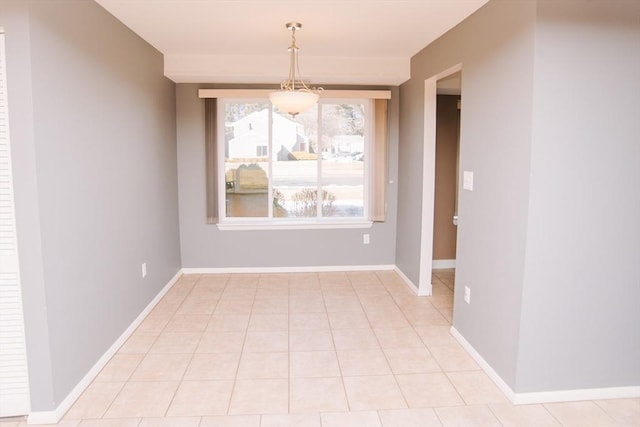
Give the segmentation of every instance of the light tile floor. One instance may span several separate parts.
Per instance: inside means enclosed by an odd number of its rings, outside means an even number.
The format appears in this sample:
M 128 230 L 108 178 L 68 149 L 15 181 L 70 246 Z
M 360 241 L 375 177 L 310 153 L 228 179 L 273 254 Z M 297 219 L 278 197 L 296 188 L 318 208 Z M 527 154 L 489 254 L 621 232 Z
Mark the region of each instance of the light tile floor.
M 354 272 L 277 274 L 185 275 L 176 283 L 57 425 L 68 427 L 210 427 L 219 426 L 262 427 L 330 427 L 529 426 L 640 426 L 640 399 L 627 399 L 513 406 L 449 333 L 452 316 L 454 270 L 435 271 L 433 297 L 416 297 L 394 272 Z M 0 420 L 0 427 L 25 426 L 24 420 Z

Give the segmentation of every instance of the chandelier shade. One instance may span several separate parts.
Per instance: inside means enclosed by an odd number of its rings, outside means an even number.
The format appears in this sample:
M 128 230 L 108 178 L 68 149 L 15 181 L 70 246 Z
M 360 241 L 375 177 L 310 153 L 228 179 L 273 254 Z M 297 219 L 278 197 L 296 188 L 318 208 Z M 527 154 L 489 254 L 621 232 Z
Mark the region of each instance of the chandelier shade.
M 282 90 L 270 93 L 269 98 L 272 104 L 280 110 L 294 116 L 299 113 L 306 111 L 313 107 L 318 101 L 319 95 L 310 91 L 296 90 Z
M 305 82 L 300 78 L 300 74 L 298 62 L 298 54 L 299 48 L 296 44 L 295 32 L 303 27 L 301 24 L 296 22 L 286 23 L 286 28 L 292 31 L 292 41 L 291 45 L 288 49 L 290 53 L 290 63 L 288 79 L 281 83 L 281 90 L 270 93 L 269 98 L 273 105 L 280 110 L 289 114 L 294 117 L 298 114 L 308 110 L 314 106 L 318 101 L 319 97 L 319 92 L 323 90 L 322 88 L 309 88 Z

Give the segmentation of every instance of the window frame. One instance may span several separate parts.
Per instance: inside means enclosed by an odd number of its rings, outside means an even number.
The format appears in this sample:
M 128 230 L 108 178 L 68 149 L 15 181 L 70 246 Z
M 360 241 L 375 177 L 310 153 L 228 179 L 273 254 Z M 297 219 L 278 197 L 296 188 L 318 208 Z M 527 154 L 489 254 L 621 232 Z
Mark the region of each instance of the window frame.
M 217 210 L 218 220 L 216 224 L 219 230 L 263 230 L 349 228 L 371 228 L 374 221 L 371 217 L 372 201 L 371 197 L 374 184 L 372 177 L 373 163 L 372 154 L 374 147 L 376 113 L 373 100 L 388 100 L 392 96 L 390 91 L 373 90 L 369 91 L 331 90 L 323 92 L 318 104 L 353 103 L 366 103 L 365 157 L 363 179 L 363 215 L 359 217 L 296 217 L 278 218 L 273 217 L 273 205 L 268 202 L 268 217 L 226 217 L 226 190 L 224 182 L 225 145 L 219 135 L 224 135 L 224 102 L 256 102 L 269 104 L 268 94 L 272 90 L 212 89 L 199 89 L 199 98 L 218 98 L 217 117 L 218 126 L 215 147 L 218 156 L 214 174 L 219 182 L 216 189 L 218 205 Z M 272 169 L 272 129 L 270 125 L 268 147 L 268 194 L 273 194 Z M 321 189 L 322 153 L 319 149 L 318 166 L 318 176 L 317 189 Z M 321 107 L 319 107 L 318 115 L 319 121 L 317 125 L 321 126 Z M 269 123 L 272 123 L 273 109 L 269 109 Z

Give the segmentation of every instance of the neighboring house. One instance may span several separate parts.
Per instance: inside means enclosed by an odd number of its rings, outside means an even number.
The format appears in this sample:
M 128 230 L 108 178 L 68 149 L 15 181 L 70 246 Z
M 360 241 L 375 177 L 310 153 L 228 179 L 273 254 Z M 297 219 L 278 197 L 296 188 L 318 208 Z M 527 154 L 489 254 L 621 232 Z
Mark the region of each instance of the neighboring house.
M 360 135 L 337 135 L 333 137 L 333 142 L 332 146 L 335 151 L 334 152 L 338 154 L 353 154 L 364 153 L 364 136 Z
M 230 139 L 226 142 L 227 146 L 226 150 L 228 158 L 243 159 L 247 159 L 257 157 L 265 157 L 268 153 L 268 136 L 255 130 L 250 130 L 245 133 L 239 135 L 235 133 L 235 137 Z
M 226 151 L 229 158 L 250 158 L 267 156 L 268 150 L 269 128 L 269 109 L 252 113 L 234 122 L 225 125 L 233 131 L 226 133 L 231 137 L 227 142 L 227 147 Z M 278 114 L 273 114 L 273 151 L 272 155 L 274 160 L 288 160 L 291 153 L 298 151 L 309 151 L 309 139 L 305 134 L 303 126 L 289 119 Z

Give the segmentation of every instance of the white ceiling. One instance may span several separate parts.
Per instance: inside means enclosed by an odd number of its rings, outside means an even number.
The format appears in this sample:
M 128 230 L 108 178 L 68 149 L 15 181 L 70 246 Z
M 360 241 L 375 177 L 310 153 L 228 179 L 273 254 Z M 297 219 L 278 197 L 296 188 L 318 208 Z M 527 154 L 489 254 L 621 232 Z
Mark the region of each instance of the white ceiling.
M 288 73 L 288 47 L 290 43 L 290 32 L 285 27 L 286 21 L 302 22 L 303 28 L 297 34 L 302 77 L 314 84 L 368 84 L 397 85 L 409 79 L 410 57 L 485 4 L 489 0 L 95 0 L 103 7 L 162 53 L 165 58 L 165 75 L 176 82 L 257 83 L 279 83 Z

